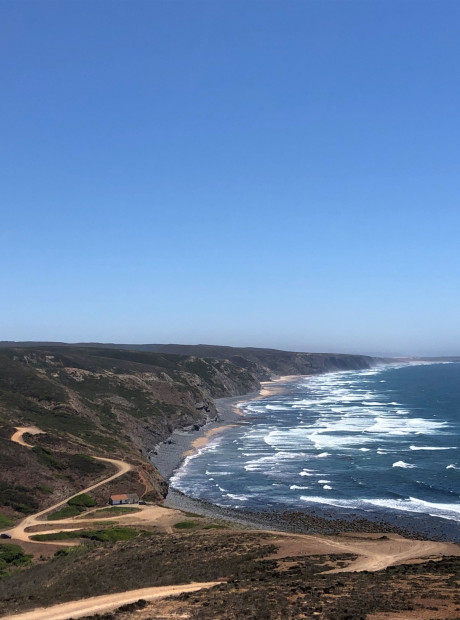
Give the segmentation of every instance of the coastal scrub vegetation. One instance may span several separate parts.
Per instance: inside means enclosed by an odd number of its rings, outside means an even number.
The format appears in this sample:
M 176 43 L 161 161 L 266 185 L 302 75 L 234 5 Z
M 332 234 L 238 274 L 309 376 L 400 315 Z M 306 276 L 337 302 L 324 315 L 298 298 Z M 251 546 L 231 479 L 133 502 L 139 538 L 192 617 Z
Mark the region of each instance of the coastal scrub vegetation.
M 76 516 L 83 512 L 88 508 L 96 506 L 96 501 L 85 493 L 83 493 L 68 500 L 67 504 L 57 511 L 52 513 L 47 516 L 47 520 L 57 520 L 69 518 Z
M 127 541 L 138 536 L 140 532 L 136 529 L 125 527 L 112 527 L 107 529 L 103 529 L 67 531 L 56 532 L 47 534 L 37 534 L 32 536 L 32 539 L 38 541 L 56 541 L 80 538 L 87 539 L 99 542 L 103 542 L 114 543 L 120 541 Z
M 12 569 L 25 566 L 30 563 L 32 556 L 25 554 L 19 545 L 8 543 L 0 544 L 0 577 L 3 577 L 11 572 Z
M 87 541 L 86 545 L 60 550 L 52 560 L 40 563 L 0 581 L 0 598 L 4 603 L 4 613 L 18 611 L 86 597 L 88 592 L 96 595 L 146 587 L 222 579 L 222 583 L 212 589 L 181 595 L 173 600 L 158 601 L 145 607 L 146 617 L 185 616 L 193 620 L 236 619 L 240 618 L 285 620 L 315 618 L 322 620 L 358 620 L 377 613 L 392 612 L 415 617 L 456 617 L 456 609 L 460 604 L 458 597 L 458 583 L 460 579 L 460 558 L 445 558 L 441 561 L 391 567 L 377 572 L 330 574 L 329 569 L 344 567 L 357 557 L 351 554 L 295 556 L 277 559 L 272 557 L 276 549 L 272 535 L 267 533 L 209 530 L 195 530 L 170 534 L 148 534 L 113 543 L 102 540 Z M 121 609 L 113 615 L 118 620 L 129 619 L 129 609 Z M 95 536 L 108 536 L 108 529 Z

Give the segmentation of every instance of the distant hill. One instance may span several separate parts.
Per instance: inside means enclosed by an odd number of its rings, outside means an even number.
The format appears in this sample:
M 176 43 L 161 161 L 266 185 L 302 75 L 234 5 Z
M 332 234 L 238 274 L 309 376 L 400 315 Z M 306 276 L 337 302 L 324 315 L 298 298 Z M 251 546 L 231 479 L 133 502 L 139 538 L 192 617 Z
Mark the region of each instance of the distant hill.
M 340 370 L 353 370 L 367 368 L 377 363 L 384 363 L 390 360 L 383 358 L 376 358 L 369 356 L 332 353 L 315 353 L 286 351 L 274 349 L 247 347 L 236 347 L 200 344 L 196 345 L 166 344 L 124 344 L 102 343 L 78 343 L 74 344 L 29 342 L 15 343 L 5 341 L 0 343 L 0 347 L 69 347 L 125 350 L 190 356 L 230 361 L 234 365 L 249 371 L 260 380 L 268 380 L 281 375 L 291 375 L 296 374 L 307 375 Z

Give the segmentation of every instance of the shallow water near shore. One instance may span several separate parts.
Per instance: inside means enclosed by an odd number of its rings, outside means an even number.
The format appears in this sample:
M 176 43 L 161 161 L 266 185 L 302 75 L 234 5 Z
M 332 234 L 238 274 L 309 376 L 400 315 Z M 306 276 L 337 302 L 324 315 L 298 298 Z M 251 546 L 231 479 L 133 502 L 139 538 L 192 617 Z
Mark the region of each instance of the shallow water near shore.
M 229 429 L 212 439 L 209 444 L 187 459 L 171 479 L 171 486 L 192 497 L 205 500 L 221 506 L 255 511 L 268 510 L 301 510 L 335 514 L 400 518 L 405 527 L 412 521 L 426 529 L 448 529 L 456 539 L 460 531 L 460 363 L 445 364 L 411 364 L 384 366 L 363 371 L 349 371 L 298 379 L 285 385 L 285 393 L 239 404 L 245 420 L 251 424 Z

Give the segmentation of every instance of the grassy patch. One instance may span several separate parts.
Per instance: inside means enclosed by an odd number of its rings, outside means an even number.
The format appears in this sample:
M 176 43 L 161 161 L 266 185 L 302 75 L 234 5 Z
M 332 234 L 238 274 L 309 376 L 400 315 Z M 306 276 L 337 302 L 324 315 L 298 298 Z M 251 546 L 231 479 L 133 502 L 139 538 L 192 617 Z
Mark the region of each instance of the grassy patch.
M 174 524 L 175 529 L 191 529 L 195 528 L 198 524 L 197 522 L 193 521 L 182 521 Z
M 131 528 L 123 527 L 114 527 L 109 529 L 91 530 L 65 531 L 54 533 L 33 535 L 31 538 L 37 541 L 56 541 L 80 538 L 92 540 L 99 542 L 114 542 L 130 540 L 138 536 L 140 531 Z
M 83 511 L 77 506 L 73 506 L 65 505 L 59 510 L 47 516 L 47 520 L 57 520 L 70 518 L 78 515 Z
M 83 493 L 72 498 L 67 502 L 69 506 L 75 506 L 83 508 L 95 507 L 96 503 L 87 493 Z
M 0 514 L 0 528 L 2 528 L 12 526 L 14 525 L 14 520 L 1 513 Z
M 110 517 L 114 517 L 125 514 L 129 514 L 139 512 L 142 510 L 134 507 L 117 506 L 112 507 L 102 508 L 95 511 L 89 515 L 81 515 L 81 518 L 89 518 Z
M 69 499 L 66 505 L 59 510 L 47 516 L 47 520 L 57 520 L 71 518 L 80 514 L 85 511 L 86 508 L 94 507 L 97 503 L 90 496 L 84 493 Z

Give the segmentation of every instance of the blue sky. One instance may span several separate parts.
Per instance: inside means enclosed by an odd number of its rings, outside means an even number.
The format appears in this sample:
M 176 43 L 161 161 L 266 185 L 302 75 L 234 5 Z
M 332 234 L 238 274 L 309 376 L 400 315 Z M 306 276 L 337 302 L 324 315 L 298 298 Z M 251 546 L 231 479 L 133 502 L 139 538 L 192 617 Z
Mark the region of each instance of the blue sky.
M 457 0 L 311 0 L 127 1 L 112 0 L 0 0 L 0 126 L 3 146 L 0 155 L 2 302 L 0 306 L 0 339 L 81 341 L 214 343 L 318 351 L 382 352 L 398 354 L 460 354 L 460 262 L 459 258 L 460 198 L 460 80 L 460 5 Z

